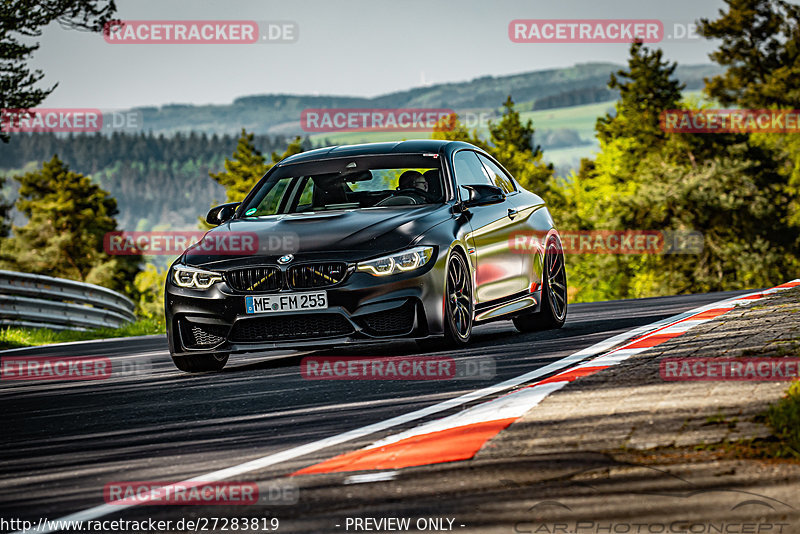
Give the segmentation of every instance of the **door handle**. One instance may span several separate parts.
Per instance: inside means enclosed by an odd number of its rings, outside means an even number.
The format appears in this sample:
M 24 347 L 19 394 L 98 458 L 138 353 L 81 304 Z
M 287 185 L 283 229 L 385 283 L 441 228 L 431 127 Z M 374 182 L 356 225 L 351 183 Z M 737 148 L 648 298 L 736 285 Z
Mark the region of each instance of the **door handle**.
M 509 208 L 507 214 L 508 212 L 508 217 L 512 219 L 517 216 L 518 212 L 518 210 L 511 208 Z

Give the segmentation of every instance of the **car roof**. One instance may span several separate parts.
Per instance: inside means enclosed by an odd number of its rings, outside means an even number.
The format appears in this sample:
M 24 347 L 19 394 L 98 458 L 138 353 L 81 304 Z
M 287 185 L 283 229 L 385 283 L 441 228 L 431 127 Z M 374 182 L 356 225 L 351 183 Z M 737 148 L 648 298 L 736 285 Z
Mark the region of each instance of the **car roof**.
M 278 165 L 283 165 L 318 160 L 342 157 L 393 154 L 435 153 L 450 152 L 458 148 L 469 148 L 480 150 L 472 145 L 461 141 L 424 139 L 393 142 L 385 142 L 335 146 L 316 149 L 300 153 L 283 159 Z

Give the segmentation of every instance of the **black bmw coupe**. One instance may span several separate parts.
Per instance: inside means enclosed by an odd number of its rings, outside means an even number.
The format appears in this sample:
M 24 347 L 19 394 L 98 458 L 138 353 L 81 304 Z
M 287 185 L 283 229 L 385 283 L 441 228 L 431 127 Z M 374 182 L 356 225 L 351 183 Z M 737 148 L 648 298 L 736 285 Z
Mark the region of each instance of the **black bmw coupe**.
M 453 141 L 419 140 L 323 148 L 291 156 L 272 167 L 241 203 L 218 205 L 207 214 L 207 222 L 217 226 L 172 265 L 167 277 L 165 301 L 169 347 L 175 365 L 183 371 L 209 371 L 223 369 L 231 353 L 281 348 L 313 348 L 398 339 L 415 339 L 424 347 L 431 345 L 463 346 L 469 342 L 474 325 L 510 318 L 520 332 L 562 327 L 567 313 L 566 273 L 559 235 L 542 198 L 526 190 L 491 156 L 471 144 Z M 521 235 L 529 246 L 534 235 L 539 245 L 522 249 L 514 246 Z

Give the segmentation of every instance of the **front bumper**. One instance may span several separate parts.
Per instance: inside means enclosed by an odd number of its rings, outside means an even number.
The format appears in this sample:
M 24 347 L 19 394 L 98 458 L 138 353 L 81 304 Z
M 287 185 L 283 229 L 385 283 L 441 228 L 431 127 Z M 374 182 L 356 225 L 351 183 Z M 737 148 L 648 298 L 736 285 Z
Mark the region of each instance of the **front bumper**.
M 177 287 L 168 280 L 165 295 L 167 331 L 171 354 L 175 356 L 223 352 L 246 352 L 275 349 L 298 349 L 390 340 L 422 338 L 443 333 L 443 275 L 437 260 L 409 273 L 378 277 L 362 272 L 353 272 L 340 284 L 331 288 L 306 289 L 301 292 L 327 290 L 328 309 L 315 311 L 298 311 L 248 315 L 245 310 L 245 296 L 255 294 L 236 291 L 223 282 L 219 282 L 207 290 L 196 290 Z M 283 290 L 272 294 L 292 294 L 296 291 Z

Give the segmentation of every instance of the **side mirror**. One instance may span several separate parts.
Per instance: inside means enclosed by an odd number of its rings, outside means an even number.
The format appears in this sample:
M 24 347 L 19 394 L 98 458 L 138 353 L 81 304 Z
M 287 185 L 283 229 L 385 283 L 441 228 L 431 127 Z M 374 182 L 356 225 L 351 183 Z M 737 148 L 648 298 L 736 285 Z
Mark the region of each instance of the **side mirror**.
M 474 185 L 462 185 L 461 187 L 469 191 L 469 199 L 464 203 L 466 207 L 478 206 L 496 204 L 505 201 L 505 195 L 499 187 L 493 185 L 483 184 L 476 184 Z
M 206 216 L 206 223 L 217 226 L 231 219 L 241 203 L 237 202 L 235 203 L 228 203 L 217 206 L 211 209 Z

